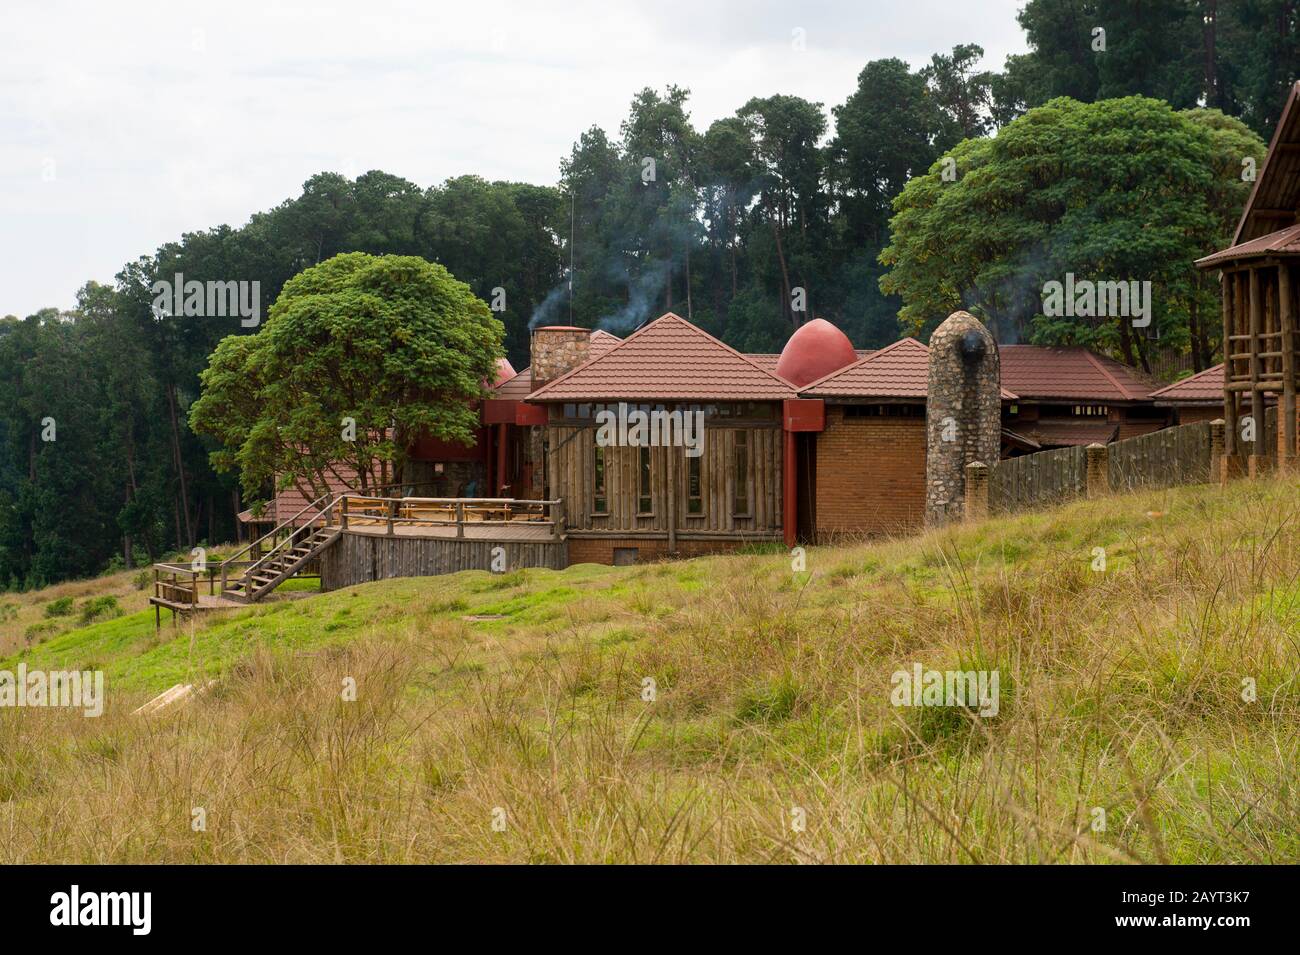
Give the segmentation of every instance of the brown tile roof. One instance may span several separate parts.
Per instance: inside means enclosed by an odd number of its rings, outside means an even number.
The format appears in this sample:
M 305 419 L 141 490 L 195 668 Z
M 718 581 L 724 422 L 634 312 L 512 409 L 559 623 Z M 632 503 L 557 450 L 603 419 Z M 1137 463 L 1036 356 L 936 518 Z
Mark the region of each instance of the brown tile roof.
M 273 501 L 263 510 L 263 518 L 273 520 L 276 525 L 295 518 L 297 523 L 303 523 L 312 517 L 316 511 L 310 510 L 299 516 L 299 512 L 315 499 L 306 496 L 294 486 L 278 491 Z M 325 475 L 329 493 L 337 493 L 348 490 L 352 490 L 360 486 L 359 476 L 356 470 L 339 463 L 330 466 Z
M 850 397 L 880 397 L 924 400 L 928 395 L 928 346 L 911 337 L 902 339 L 876 351 L 867 353 L 856 362 L 806 386 L 801 392 L 802 396 L 827 398 Z M 1003 388 L 1001 394 L 1002 400 L 1016 400 L 1017 395 Z
M 779 353 L 774 354 L 768 353 L 746 353 L 746 357 L 758 364 L 765 369 L 774 373 L 777 365 L 781 356 Z M 860 359 L 871 355 L 875 351 L 868 349 L 855 349 L 855 352 Z
M 523 400 L 532 391 L 530 368 L 526 366 L 522 371 L 496 386 L 492 398 L 500 400 Z
M 927 395 L 928 367 L 928 347 L 913 338 L 904 338 L 810 384 L 800 391 L 802 396 L 827 398 L 844 397 L 880 397 L 925 399 Z
M 664 400 L 774 401 L 797 397 L 791 386 L 755 362 L 671 312 L 646 325 L 598 357 L 592 359 L 529 395 L 533 401 Z
M 1293 225 L 1214 253 L 1195 261 L 1197 268 L 1215 268 L 1229 261 L 1272 255 L 1300 255 L 1300 224 Z
M 1152 392 L 1150 397 L 1159 403 L 1177 403 L 1186 402 L 1209 403 L 1222 403 L 1224 395 L 1223 389 L 1224 385 L 1223 364 L 1219 364 Z
M 1155 383 L 1145 380 L 1133 369 L 1119 362 L 1095 354 L 1083 347 L 1053 347 L 1026 345 L 1001 345 L 1000 349 L 1002 385 L 1024 399 L 1054 399 L 1114 402 L 1145 401 Z
M 1118 432 L 1118 424 L 1102 421 L 1093 422 L 1068 420 L 1042 420 L 1020 425 L 1021 433 L 1035 441 L 1044 448 L 1076 446 L 1084 446 L 1095 443 L 1106 444 L 1114 440 Z
M 600 357 L 622 341 L 619 337 L 603 330 L 594 330 L 590 337 L 589 360 Z
M 1264 162 L 1260 169 L 1233 239 L 1234 244 L 1240 244 L 1267 234 L 1279 226 L 1296 222 L 1296 213 L 1300 206 L 1300 149 L 1295 148 L 1300 144 L 1300 81 L 1296 81 L 1290 88 Z

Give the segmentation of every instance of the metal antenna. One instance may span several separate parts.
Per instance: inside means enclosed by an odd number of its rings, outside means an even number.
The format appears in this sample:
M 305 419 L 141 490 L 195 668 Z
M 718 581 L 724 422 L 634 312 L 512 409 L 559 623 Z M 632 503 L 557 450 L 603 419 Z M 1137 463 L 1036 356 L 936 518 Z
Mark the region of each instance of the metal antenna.
M 575 205 L 575 193 L 571 190 L 570 268 L 568 277 L 569 297 L 569 324 L 572 325 L 573 321 L 573 298 L 574 276 L 574 225 L 575 217 L 574 213 Z

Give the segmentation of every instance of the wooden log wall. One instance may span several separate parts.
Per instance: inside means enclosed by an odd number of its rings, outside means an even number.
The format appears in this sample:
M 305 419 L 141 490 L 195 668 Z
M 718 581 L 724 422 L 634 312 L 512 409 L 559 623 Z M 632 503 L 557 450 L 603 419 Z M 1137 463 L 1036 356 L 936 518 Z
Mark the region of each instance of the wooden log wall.
M 402 537 L 343 532 L 336 543 L 324 551 L 320 560 L 321 590 L 326 591 L 375 580 L 403 577 L 433 576 L 467 570 L 492 570 L 493 548 L 504 548 L 505 572 L 531 567 L 562 569 L 569 564 L 566 541 L 501 541 L 466 539 Z
M 776 534 L 782 527 L 783 434 L 778 426 L 706 427 L 700 464 L 700 482 L 703 510 L 700 514 L 688 513 L 688 460 L 682 447 L 650 447 L 652 514 L 638 513 L 640 447 L 605 447 L 606 515 L 593 512 L 595 427 L 548 426 L 549 495 L 564 501 L 568 530 L 667 533 L 669 526 L 668 498 L 670 454 L 675 488 L 675 529 L 684 534 L 735 535 Z M 732 507 L 736 488 L 736 437 L 744 431 L 749 445 L 748 490 L 748 515 L 738 515 Z

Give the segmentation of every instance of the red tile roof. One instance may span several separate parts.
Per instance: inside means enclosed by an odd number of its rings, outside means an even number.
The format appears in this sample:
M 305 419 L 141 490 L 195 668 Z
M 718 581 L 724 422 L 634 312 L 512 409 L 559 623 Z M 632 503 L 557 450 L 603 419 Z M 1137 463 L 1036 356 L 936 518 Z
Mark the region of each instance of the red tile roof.
M 511 378 L 497 385 L 492 398 L 500 400 L 523 400 L 532 391 L 530 368 L 527 367 Z
M 1093 422 L 1041 420 L 1037 422 L 1020 425 L 1021 433 L 1037 442 L 1041 446 L 1047 448 L 1055 447 L 1084 446 L 1095 443 L 1103 445 L 1115 440 L 1118 433 L 1118 424 L 1102 421 Z
M 802 396 L 827 398 L 848 397 L 880 397 L 924 400 L 928 395 L 928 347 L 911 337 L 899 340 L 882 349 L 868 353 L 856 362 L 809 385 L 800 391 Z M 1000 391 L 1002 400 L 1016 400 L 1018 396 L 1004 388 Z
M 1002 385 L 1024 399 L 1054 399 L 1114 402 L 1145 401 L 1155 383 L 1145 380 L 1133 369 L 1114 360 L 1095 354 L 1083 347 L 1054 347 L 1023 345 L 1004 345 L 1000 347 Z
M 1185 402 L 1208 403 L 1222 403 L 1224 395 L 1224 383 L 1223 364 L 1219 364 L 1150 393 L 1150 397 L 1159 403 L 1178 403 Z
M 745 356 L 761 366 L 765 369 L 774 373 L 780 358 L 780 354 L 762 353 L 745 353 Z M 867 357 L 875 352 L 869 349 L 855 349 L 856 355 L 860 358 Z
M 791 386 L 755 362 L 671 312 L 646 325 L 598 357 L 591 359 L 528 396 L 532 401 L 671 400 L 772 401 L 797 397 Z
M 913 338 L 904 338 L 816 381 L 809 383 L 800 393 L 807 397 L 881 397 L 925 399 L 927 395 L 928 367 L 928 347 Z
M 589 360 L 600 357 L 620 343 L 622 339 L 606 331 L 598 329 L 594 331 L 590 337 Z
M 1215 268 L 1229 261 L 1272 255 L 1300 255 L 1300 224 L 1296 224 L 1216 252 L 1195 261 L 1198 268 Z

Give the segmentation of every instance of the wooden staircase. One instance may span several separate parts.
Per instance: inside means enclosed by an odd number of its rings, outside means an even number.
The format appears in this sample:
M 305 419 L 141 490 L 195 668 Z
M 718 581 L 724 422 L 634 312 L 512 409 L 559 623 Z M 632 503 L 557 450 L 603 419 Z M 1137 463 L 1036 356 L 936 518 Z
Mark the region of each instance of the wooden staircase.
M 283 532 L 283 537 L 265 554 L 234 576 L 230 568 L 251 545 L 222 564 L 222 596 L 238 603 L 253 603 L 268 595 L 282 582 L 295 574 L 309 562 L 317 560 L 323 552 L 336 542 L 341 532 L 341 528 L 330 520 L 337 496 L 326 495 L 309 505 L 263 538 L 273 540 Z M 308 510 L 319 508 L 312 516 L 302 519 Z

